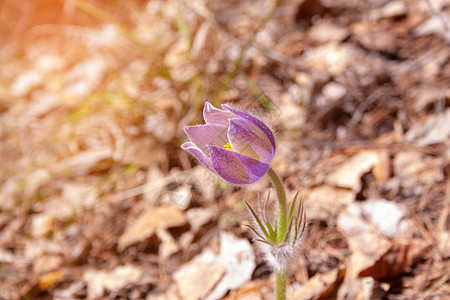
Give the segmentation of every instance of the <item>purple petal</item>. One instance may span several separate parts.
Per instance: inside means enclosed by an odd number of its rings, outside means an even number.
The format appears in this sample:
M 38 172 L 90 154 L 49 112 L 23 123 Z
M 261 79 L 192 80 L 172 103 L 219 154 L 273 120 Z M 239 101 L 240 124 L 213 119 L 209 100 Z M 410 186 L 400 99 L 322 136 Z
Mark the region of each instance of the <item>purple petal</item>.
M 260 179 L 267 171 L 269 167 L 268 164 L 254 159 L 241 154 L 218 147 L 212 146 L 207 146 L 210 154 L 212 166 L 219 175 L 226 180 L 232 183 L 239 184 L 248 184 L 253 183 Z
M 207 153 L 207 145 L 212 145 L 216 146 L 221 147 L 228 143 L 227 128 L 220 127 L 208 124 L 204 124 L 206 125 L 188 126 L 184 127 L 185 132 L 192 143 L 205 153 Z
M 215 108 L 213 105 L 208 102 L 206 102 L 203 111 L 203 115 L 204 119 L 207 124 L 213 125 L 221 127 L 228 127 L 229 123 L 228 124 L 228 119 L 237 117 L 233 113 L 219 109 Z
M 242 118 L 250 121 L 256 125 L 269 140 L 272 146 L 272 152 L 274 155 L 276 149 L 275 140 L 274 136 L 271 130 L 261 121 L 255 117 L 248 113 L 231 107 L 223 103 L 222 107 L 223 109 L 233 113 L 234 114 Z
M 228 130 L 228 139 L 230 142 L 232 150 L 252 158 L 266 163 L 270 162 L 274 155 L 272 145 L 268 137 L 253 123 L 247 119 L 235 118 L 230 120 L 230 126 Z
M 181 147 L 182 149 L 187 151 L 191 153 L 193 155 L 204 165 L 209 169 L 214 172 L 215 172 L 210 160 L 208 156 L 192 143 L 190 142 L 185 142 Z

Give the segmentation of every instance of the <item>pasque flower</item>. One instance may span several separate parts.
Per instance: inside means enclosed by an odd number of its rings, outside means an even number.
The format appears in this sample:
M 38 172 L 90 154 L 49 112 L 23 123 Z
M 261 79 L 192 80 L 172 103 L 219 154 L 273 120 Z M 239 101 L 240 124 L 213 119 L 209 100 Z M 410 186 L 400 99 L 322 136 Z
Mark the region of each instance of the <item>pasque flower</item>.
M 193 126 L 185 126 L 184 129 L 190 141 L 183 144 L 182 148 L 188 151 L 210 170 L 216 173 L 229 182 L 237 184 L 250 184 L 255 182 L 261 178 L 269 169 L 269 164 L 273 157 L 276 149 L 274 136 L 272 132 L 261 120 L 246 112 L 223 104 L 221 109 L 216 108 L 206 101 L 203 112 L 203 116 L 206 124 Z

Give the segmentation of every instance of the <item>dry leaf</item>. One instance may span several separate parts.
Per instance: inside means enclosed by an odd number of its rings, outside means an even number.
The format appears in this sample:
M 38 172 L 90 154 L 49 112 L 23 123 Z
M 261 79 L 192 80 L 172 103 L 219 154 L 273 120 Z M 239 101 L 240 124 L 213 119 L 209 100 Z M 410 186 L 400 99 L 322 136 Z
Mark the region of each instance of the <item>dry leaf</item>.
M 192 300 L 205 299 L 206 295 L 212 290 L 226 272 L 225 267 L 219 265 L 215 265 L 212 267 L 211 263 L 194 262 L 189 264 L 177 272 L 174 276 L 178 284 L 178 291 L 182 300 Z
M 334 42 L 340 42 L 348 37 L 350 33 L 346 27 L 331 23 L 331 21 L 323 20 L 319 23 L 314 25 L 308 32 L 308 37 L 314 41 L 321 43 L 325 43 L 333 41 Z
M 308 217 L 314 219 L 326 220 L 330 215 L 335 213 L 346 206 L 350 204 L 354 201 L 355 197 L 355 192 L 344 189 L 337 188 L 326 185 L 323 185 L 312 189 L 307 193 L 307 197 L 306 208 L 308 213 Z
M 417 239 L 396 242 L 371 266 L 361 271 L 359 275 L 360 277 L 370 276 L 379 280 L 384 280 L 395 277 L 411 270 L 412 266 L 421 259 L 424 258 L 424 254 L 431 248 L 431 244 L 421 239 L 415 238 Z
M 345 276 L 346 270 L 341 268 L 336 268 L 326 273 L 320 273 L 315 275 L 306 282 L 301 284 L 299 288 L 293 291 L 287 298 L 289 300 L 297 300 L 318 299 L 329 296 L 335 290 L 336 286 L 341 283 Z
M 374 151 L 362 151 L 353 156 L 341 165 L 335 170 L 328 174 L 324 181 L 328 184 L 351 189 L 357 192 L 361 189 L 361 178 L 363 174 L 370 171 L 377 163 L 379 159 L 379 153 Z
M 209 300 L 221 299 L 229 290 L 237 289 L 250 279 L 256 265 L 253 249 L 247 239 L 239 239 L 230 233 L 222 232 L 220 235 L 220 253 L 217 254 L 209 248 L 204 249 L 201 254 L 198 255 L 177 270 L 173 276 L 175 281 L 164 293 L 156 295 L 152 295 L 151 299 L 173 299 L 174 295 L 180 295 L 174 299 L 187 300 L 198 300 L 202 299 Z
M 156 234 L 161 241 L 161 245 L 159 247 L 159 252 L 158 250 L 159 257 L 163 260 L 167 259 L 168 258 L 173 254 L 179 251 L 180 248 L 175 240 L 172 236 L 166 229 L 160 227 L 156 229 Z
M 54 255 L 44 254 L 43 256 L 39 257 L 35 260 L 34 259 L 33 268 L 33 272 L 36 274 L 42 274 L 50 272 L 56 270 L 61 267 L 64 261 L 61 255 Z
M 142 241 L 152 236 L 158 228 L 166 229 L 172 227 L 176 227 L 184 225 L 187 222 L 182 211 L 178 206 L 172 204 L 161 207 L 151 207 L 146 210 L 148 211 L 143 212 L 139 218 L 131 223 L 120 237 L 118 243 L 118 247 L 120 251 L 135 243 Z
M 128 284 L 138 281 L 141 277 L 143 273 L 143 271 L 140 267 L 131 265 L 122 265 L 124 266 L 119 266 L 112 270 L 87 270 L 83 275 L 83 280 L 87 283 L 88 287 L 88 295 L 89 299 L 95 299 L 103 296 L 104 290 L 107 289 L 111 291 L 116 291 L 124 287 Z
M 220 236 L 220 255 L 218 258 L 218 262 L 225 267 L 226 273 L 212 292 L 206 299 L 212 300 L 221 298 L 230 290 L 236 289 L 250 279 L 256 265 L 253 249 L 247 239 L 241 239 L 237 238 L 231 233 L 222 232 Z
M 433 144 L 448 142 L 450 138 L 450 109 L 446 109 L 443 113 L 429 115 L 425 121 L 421 123 L 415 123 L 410 130 L 406 133 L 405 140 L 409 142 L 417 142 L 421 146 L 427 146 Z
M 426 184 L 431 184 L 443 180 L 443 175 L 441 168 L 443 161 L 442 157 L 434 157 L 417 152 L 401 152 L 397 153 L 393 160 L 393 168 L 396 176 L 402 179 L 413 179 L 416 185 L 418 182 Z
M 63 271 L 56 271 L 44 275 L 39 278 L 39 288 L 42 290 L 44 290 L 55 284 L 57 282 L 61 280 L 65 274 Z

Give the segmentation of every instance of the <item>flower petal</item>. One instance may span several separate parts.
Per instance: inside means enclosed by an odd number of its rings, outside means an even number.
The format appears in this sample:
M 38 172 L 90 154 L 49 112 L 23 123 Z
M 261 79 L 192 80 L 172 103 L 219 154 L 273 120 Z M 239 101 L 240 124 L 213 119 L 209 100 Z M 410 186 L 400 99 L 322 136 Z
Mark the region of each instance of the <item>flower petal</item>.
M 205 153 L 207 153 L 207 145 L 212 145 L 216 146 L 221 147 L 228 143 L 227 128 L 220 127 L 208 124 L 204 124 L 206 125 L 188 126 L 184 127 L 185 132 L 192 143 Z
M 258 127 L 251 121 L 247 119 L 237 118 L 229 119 L 230 125 L 228 132 L 228 139 L 230 142 L 232 149 L 237 152 L 266 163 L 270 162 L 274 155 L 272 145 L 270 141 L 266 135 L 261 133 Z
M 244 119 L 251 121 L 259 130 L 254 132 L 259 136 L 265 135 L 269 140 L 272 146 L 272 155 L 274 155 L 276 147 L 275 140 L 274 136 L 271 130 L 261 121 L 257 118 L 246 112 L 236 109 L 225 104 L 223 104 L 222 107 L 223 109 L 232 113 Z
M 239 153 L 227 150 L 226 149 L 214 146 L 207 146 L 210 154 L 212 166 L 219 175 L 226 180 L 232 183 L 239 184 L 248 184 L 253 183 L 260 179 L 267 171 L 269 167 L 268 164 L 254 159 Z
M 212 125 L 222 127 L 228 127 L 229 123 L 228 124 L 228 119 L 237 117 L 236 116 L 236 115 L 230 112 L 215 108 L 213 105 L 208 102 L 206 102 L 203 111 L 203 116 L 206 123 Z
M 215 172 L 214 168 L 213 168 L 210 160 L 209 157 L 196 146 L 192 143 L 190 142 L 185 142 L 181 147 L 182 149 L 187 151 L 189 152 L 193 155 L 204 165 L 209 169 L 214 172 Z

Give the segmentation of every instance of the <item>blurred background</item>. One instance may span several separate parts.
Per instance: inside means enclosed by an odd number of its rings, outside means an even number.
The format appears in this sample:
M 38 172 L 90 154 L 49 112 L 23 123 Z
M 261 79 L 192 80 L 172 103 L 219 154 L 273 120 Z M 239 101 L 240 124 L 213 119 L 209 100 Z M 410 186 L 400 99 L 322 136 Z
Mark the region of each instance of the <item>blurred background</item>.
M 246 226 L 252 221 L 242 200 L 255 204 L 269 195 L 270 183 L 266 178 L 252 186 L 233 186 L 215 177 L 179 148 L 186 139 L 182 126 L 203 123 L 202 111 L 205 100 L 217 106 L 228 101 L 255 114 L 268 123 L 277 134 L 277 153 L 272 165 L 285 181 L 290 199 L 299 190 L 305 201 L 308 225 L 299 254 L 288 276 L 288 299 L 443 299 L 450 294 L 450 180 L 450 3 L 446 0 L 284 0 L 243 0 L 239 1 L 177 0 L 1 0 L 0 5 L 0 299 L 272 299 L 274 275 Z

